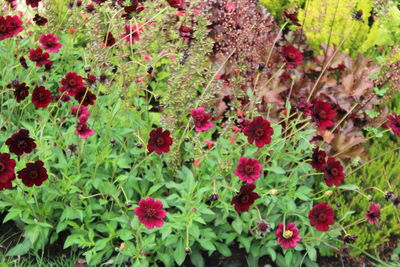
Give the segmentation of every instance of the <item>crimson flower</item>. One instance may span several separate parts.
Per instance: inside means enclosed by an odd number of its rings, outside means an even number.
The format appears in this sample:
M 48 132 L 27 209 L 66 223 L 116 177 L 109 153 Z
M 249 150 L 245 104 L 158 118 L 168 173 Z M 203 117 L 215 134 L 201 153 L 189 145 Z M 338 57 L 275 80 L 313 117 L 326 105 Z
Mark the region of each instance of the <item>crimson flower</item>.
M 9 151 L 19 156 L 25 153 L 29 153 L 33 151 L 34 148 L 36 148 L 36 145 L 33 139 L 29 137 L 29 131 L 25 129 L 20 129 L 18 132 L 14 133 L 11 137 L 6 140 L 6 144 L 9 148 Z
M 86 89 L 86 87 L 80 87 L 76 93 L 74 97 L 81 105 L 86 106 L 90 105 L 94 105 L 94 101 L 97 99 L 96 95 L 91 92 L 90 90 Z
M 134 43 L 136 41 L 140 41 L 139 32 L 139 31 L 143 30 L 142 25 L 138 24 L 139 25 L 126 25 L 125 28 L 125 33 L 120 36 L 121 38 L 125 39 L 126 42 Z
M 49 53 L 51 52 L 58 53 L 60 48 L 62 47 L 62 44 L 58 42 L 59 38 L 50 33 L 48 34 L 42 34 L 39 39 L 39 41 L 44 49 Z
M 284 59 L 286 63 L 287 68 L 294 68 L 296 64 L 297 65 L 301 65 L 302 64 L 303 56 L 300 51 L 293 46 L 291 45 L 287 46 L 282 46 L 280 52 Z
M 211 116 L 209 114 L 205 113 L 205 111 L 203 107 L 199 107 L 201 108 L 193 109 L 190 111 L 191 115 L 194 120 L 195 126 L 195 130 L 198 132 L 206 131 L 214 126 L 214 124 L 209 121 L 211 118 Z
M 260 148 L 270 143 L 271 141 L 271 137 L 274 131 L 273 130 L 270 126 L 270 122 L 268 120 L 264 120 L 261 116 L 257 116 L 254 120 L 249 123 L 244 129 L 244 134 L 248 137 L 248 141 L 251 145 L 254 141 L 256 145 L 256 146 Z
M 25 168 L 17 172 L 18 176 L 26 186 L 31 187 L 34 185 L 39 186 L 46 180 L 48 179 L 48 177 L 46 169 L 44 167 L 44 163 L 40 160 L 38 160 L 33 163 L 27 163 Z
M 105 46 L 109 47 L 113 46 L 116 42 L 116 41 L 114 37 L 111 32 L 107 32 L 104 37 L 103 40 L 103 44 L 104 42 Z
M 183 9 L 183 6 L 184 0 L 167 0 L 167 1 L 170 5 L 171 7 L 179 9 Z
M 87 122 L 88 119 L 90 115 L 90 112 L 86 106 L 83 106 L 79 105 L 77 106 L 71 106 L 71 111 L 74 116 L 77 117 L 80 122 L 83 123 Z
M 44 17 L 41 17 L 39 14 L 35 14 L 35 18 L 34 16 L 33 21 L 39 26 L 44 26 L 48 21 L 48 19 Z
M 237 195 L 232 198 L 231 202 L 234 206 L 236 211 L 239 212 L 245 212 L 249 210 L 249 206 L 253 204 L 255 200 L 259 198 L 259 195 L 252 191 L 256 188 L 254 184 L 247 184 L 249 185 L 245 185 L 241 186 L 240 190 L 237 194 Z
M 5 16 L 7 17 L 0 16 L 0 41 L 6 39 L 6 38 L 10 38 L 16 35 L 21 32 L 24 28 L 22 26 L 22 22 L 19 17 L 15 15 L 16 16 Z
M 38 7 L 40 1 L 41 3 L 41 0 L 40 0 L 26 0 L 26 5 L 30 5 L 32 7 Z
M 75 96 L 80 89 L 80 88 L 84 87 L 83 78 L 76 73 L 74 72 L 69 72 L 68 74 L 67 72 L 65 78 L 61 79 L 61 83 L 62 85 L 59 89 L 59 91 L 63 92 L 65 91 L 67 92 L 69 96 Z
M 377 219 L 380 218 L 380 214 L 381 214 L 380 210 L 381 206 L 382 205 L 378 204 L 371 203 L 369 209 L 369 210 L 365 216 L 365 217 L 369 223 L 373 224 L 377 226 L 378 224 L 378 223 Z
M 335 117 L 336 113 L 332 108 L 331 104 L 318 99 L 319 100 L 313 101 L 313 106 L 311 111 L 311 115 L 313 120 L 317 125 L 320 130 L 324 130 L 330 127 L 334 124 L 333 120 Z
M 25 85 L 27 84 L 25 83 L 20 83 L 22 84 L 18 84 L 14 89 L 14 95 L 16 99 L 17 103 L 19 103 L 25 99 L 29 94 L 29 87 Z
M 36 48 L 38 49 L 30 49 L 30 54 L 29 59 L 34 62 L 36 62 L 36 66 L 40 67 L 44 65 L 48 64 L 52 61 L 49 60 L 49 54 L 46 52 L 42 52 L 44 51 L 40 48 Z
M 91 74 L 89 74 L 86 79 L 86 82 L 89 84 L 93 84 L 95 83 L 97 78 L 96 77 L 95 75 Z
M 334 223 L 334 212 L 332 208 L 324 202 L 321 202 L 315 205 L 314 205 L 308 215 L 310 222 L 311 226 L 315 226 L 318 231 L 328 231 L 329 229 L 329 225 L 333 225 Z
M 276 235 L 278 243 L 286 249 L 293 248 L 297 247 L 297 243 L 302 239 L 299 235 L 299 230 L 295 225 L 293 222 L 289 223 L 285 227 L 283 222 L 280 222 L 276 231 Z
M 144 224 L 146 228 L 151 229 L 155 227 L 159 227 L 163 226 L 164 222 L 163 220 L 166 216 L 166 212 L 163 208 L 163 204 L 160 200 L 155 200 L 151 197 L 149 197 L 145 200 L 141 200 L 139 201 L 139 205 L 138 207 L 134 209 L 134 214 L 138 216 L 140 222 Z
M 392 129 L 393 133 L 400 137 L 400 115 L 397 115 L 396 113 L 392 113 L 394 114 L 390 115 L 387 117 L 389 121 L 388 124 L 391 129 Z
M 93 4 L 90 4 L 86 6 L 86 8 L 87 12 L 91 13 L 95 11 L 95 8 Z
M 184 26 L 182 25 L 179 29 L 179 33 L 180 37 L 182 37 L 184 39 L 192 39 L 193 37 L 194 30 L 193 29 L 186 26 Z
M 94 130 L 89 128 L 86 122 L 79 122 L 75 131 L 76 134 L 79 135 L 80 138 L 85 139 L 89 137 L 90 136 L 94 135 Z
M 155 129 L 150 132 L 150 136 L 147 147 L 148 151 L 151 152 L 155 151 L 158 154 L 162 154 L 163 152 L 168 153 L 170 149 L 170 147 L 172 143 L 172 138 L 170 137 L 170 133 L 168 130 L 162 131 L 162 128 L 158 128 L 156 129 Z
M 318 147 L 316 147 L 313 149 L 312 160 L 310 163 L 312 167 L 318 171 L 323 171 L 325 167 L 326 161 L 326 152 L 324 151 L 320 151 Z
M 0 190 L 6 188 L 8 189 L 12 187 L 11 181 L 15 179 L 15 171 L 14 171 L 16 164 L 15 160 L 10 158 L 10 155 L 7 153 L 0 153 Z
M 28 64 L 27 66 L 26 60 L 22 55 L 19 59 L 20 63 L 24 69 L 28 69 Z
M 285 17 L 289 19 L 293 24 L 297 26 L 301 26 L 301 24 L 299 24 L 297 17 L 297 12 L 293 13 L 290 13 L 286 11 L 284 11 L 284 13 Z
M 49 104 L 51 101 L 51 93 L 48 89 L 47 91 L 44 86 L 38 86 L 40 87 L 36 87 L 32 93 L 32 103 L 38 108 L 46 108 Z
M 340 185 L 342 180 L 344 180 L 345 176 L 343 172 L 343 167 L 339 161 L 337 161 L 332 157 L 328 157 L 324 170 L 324 176 L 326 184 L 330 187 L 334 184 L 335 186 L 339 186 Z
M 241 180 L 250 184 L 252 184 L 260 177 L 262 169 L 261 165 L 257 159 L 241 157 L 237 165 L 237 169 L 233 173 L 238 176 L 240 180 Z

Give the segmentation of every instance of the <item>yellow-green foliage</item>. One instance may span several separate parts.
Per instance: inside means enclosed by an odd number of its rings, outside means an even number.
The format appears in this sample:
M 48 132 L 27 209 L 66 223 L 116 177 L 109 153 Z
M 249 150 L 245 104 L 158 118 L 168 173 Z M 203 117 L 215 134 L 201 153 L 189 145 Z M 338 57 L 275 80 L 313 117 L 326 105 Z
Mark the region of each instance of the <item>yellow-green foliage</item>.
M 282 15 L 284 10 L 294 7 L 296 8 L 301 6 L 305 1 L 306 0 L 260 0 L 260 3 L 264 5 L 267 9 L 268 11 L 274 15 L 275 19 L 279 21 L 279 19 Z
M 370 29 L 368 25 L 368 18 L 370 15 L 373 5 L 372 0 L 308 0 L 304 9 L 299 11 L 299 20 L 304 22 L 303 28 L 308 39 L 309 45 L 316 51 L 320 51 L 320 43 L 326 43 L 330 45 L 334 44 L 338 44 L 345 38 L 347 38 L 341 50 L 346 53 L 350 54 L 354 54 L 365 41 L 368 37 Z M 365 22 L 357 21 L 352 17 L 352 13 L 357 10 L 363 10 L 363 14 L 362 17 Z
M 354 234 L 358 236 L 357 240 L 354 245 L 364 250 L 373 250 L 383 243 L 389 240 L 390 235 L 399 233 L 400 230 L 399 211 L 392 203 L 385 200 L 383 193 L 373 188 L 374 187 L 381 189 L 386 192 L 393 191 L 396 195 L 400 195 L 400 166 L 398 163 L 400 152 L 389 153 L 376 160 L 353 175 L 346 177 L 346 184 L 354 184 L 363 189 L 370 188 L 363 193 L 372 196 L 372 202 L 382 204 L 381 217 L 378 228 L 366 222 L 347 228 L 348 234 Z M 340 223 L 345 226 L 350 224 L 364 217 L 369 207 L 369 201 L 367 197 L 354 193 L 352 194 L 343 194 L 340 196 L 336 196 L 337 201 L 342 204 L 339 210 L 338 218 L 342 217 L 351 210 L 356 211 Z M 373 158 L 391 150 L 397 145 L 386 137 L 372 145 L 369 149 L 369 156 Z M 352 253 L 359 255 L 362 251 L 353 250 Z

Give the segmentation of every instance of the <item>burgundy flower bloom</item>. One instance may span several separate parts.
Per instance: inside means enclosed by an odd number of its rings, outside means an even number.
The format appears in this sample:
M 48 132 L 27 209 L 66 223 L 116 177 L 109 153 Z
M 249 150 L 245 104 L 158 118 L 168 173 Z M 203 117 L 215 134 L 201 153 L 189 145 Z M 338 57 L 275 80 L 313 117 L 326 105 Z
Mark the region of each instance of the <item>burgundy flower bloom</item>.
M 62 86 L 58 90 L 62 92 L 67 91 L 68 95 L 71 96 L 75 96 L 80 90 L 80 88 L 84 87 L 83 78 L 75 73 L 76 72 L 69 72 L 68 74 L 67 72 L 65 78 L 61 79 L 61 82 Z
M 289 223 L 288 225 L 284 226 L 283 222 L 280 222 L 276 231 L 276 235 L 278 243 L 286 249 L 293 248 L 295 248 L 297 244 L 301 239 L 299 235 L 299 230 L 295 225 L 293 222 Z
M 29 94 L 29 87 L 25 85 L 27 84 L 25 83 L 21 83 L 16 86 L 14 90 L 14 95 L 16 99 L 17 103 L 19 103 L 25 99 Z
M 125 28 L 125 33 L 120 36 L 121 38 L 125 39 L 126 42 L 134 43 L 136 41 L 140 41 L 139 32 L 139 31 L 143 30 L 142 25 L 138 24 L 139 25 L 126 25 Z
M 10 138 L 6 140 L 6 144 L 9 148 L 9 151 L 19 156 L 23 154 L 24 153 L 28 153 L 32 152 L 35 147 L 36 149 L 36 144 L 34 143 L 34 139 L 30 138 L 29 135 L 29 131 L 25 129 L 20 129 L 19 131 L 13 134 Z
M 124 7 L 124 12 L 126 13 L 121 16 L 122 17 L 128 20 L 131 18 L 131 14 L 134 13 L 138 14 L 139 13 L 144 10 L 144 6 L 142 4 L 141 5 L 139 0 L 131 0 L 131 5 L 129 6 Z
M 78 123 L 75 133 L 79 135 L 81 137 L 79 138 L 85 139 L 89 137 L 90 136 L 94 135 L 94 130 L 89 128 L 86 122 L 82 123 L 81 121 L 80 123 Z
M 2 188 L 6 188 L 8 189 L 12 187 L 11 181 L 15 179 L 15 171 L 14 171 L 16 164 L 15 160 L 10 158 L 10 155 L 6 153 L 0 153 L 0 190 L 4 189 Z
M 301 65 L 302 64 L 303 56 L 300 51 L 291 45 L 287 46 L 282 46 L 280 51 L 286 63 L 288 69 L 289 68 L 294 68 L 296 64 L 297 65 Z
M 138 207 L 134 209 L 134 213 L 139 217 L 139 221 L 144 224 L 146 228 L 151 229 L 155 227 L 159 227 L 163 226 L 164 222 L 163 220 L 166 216 L 166 212 L 163 208 L 163 204 L 160 200 L 155 200 L 151 197 L 149 197 L 145 200 L 141 200 L 139 201 L 139 205 Z
M 46 108 L 49 104 L 51 101 L 51 93 L 48 89 L 47 91 L 44 86 L 38 86 L 40 87 L 36 87 L 32 93 L 32 103 L 38 108 Z
M 94 84 L 95 83 L 97 78 L 96 77 L 95 75 L 91 74 L 89 74 L 86 79 L 86 82 L 90 84 Z
M 22 26 L 22 22 L 19 17 L 15 15 L 16 16 L 5 16 L 7 17 L 0 16 L 0 41 L 6 39 L 6 38 L 10 38 L 16 35 L 21 32 L 24 28 Z
M 36 48 L 38 49 L 30 49 L 30 54 L 29 59 L 34 62 L 36 62 L 36 66 L 40 67 L 43 65 L 48 64 L 52 61 L 49 60 L 49 54 L 46 52 L 43 53 L 43 50 L 40 48 Z
M 35 14 L 35 18 L 34 16 L 33 20 L 36 24 L 36 25 L 40 26 L 44 26 L 48 21 L 48 19 L 44 17 L 42 17 L 38 14 Z
M 252 184 L 260 177 L 262 169 L 261 165 L 257 159 L 241 157 L 237 165 L 237 169 L 233 173 L 238 176 L 240 180 L 241 180 L 250 184 Z
M 116 42 L 115 38 L 114 37 L 111 32 L 107 32 L 104 37 L 103 39 L 103 43 L 104 43 L 106 47 L 110 47 L 113 46 Z
M 81 87 L 77 92 L 74 97 L 81 105 L 86 106 L 90 105 L 94 105 L 94 101 L 97 99 L 96 95 L 91 92 L 90 90 L 86 89 L 86 87 Z
M 183 7 L 184 0 L 167 0 L 168 4 L 169 3 L 171 7 L 179 9 L 182 9 Z
M 377 226 L 378 224 L 378 223 L 377 219 L 381 217 L 380 216 L 381 212 L 380 211 L 381 205 L 379 204 L 370 203 L 370 205 L 369 210 L 365 216 L 365 217 L 368 221 L 368 222 Z
M 313 106 L 312 104 L 308 103 L 306 99 L 305 98 L 301 98 L 299 102 L 297 104 L 297 109 L 302 112 L 306 115 L 311 116 L 312 112 L 311 109 Z
M 48 179 L 48 177 L 46 169 L 44 167 L 44 163 L 40 160 L 38 160 L 33 163 L 27 163 L 25 168 L 20 171 L 16 172 L 18 173 L 18 178 L 22 179 L 22 181 L 26 186 L 31 187 L 34 185 L 39 186 L 46 180 Z
M 310 163 L 312 167 L 318 171 L 323 171 L 325 167 L 326 161 L 326 152 L 324 151 L 320 151 L 318 147 L 315 147 L 313 150 L 312 160 Z
M 324 202 L 322 202 L 313 206 L 311 210 L 308 215 L 310 222 L 311 226 L 315 226 L 318 231 L 328 231 L 329 229 L 329 225 L 333 225 L 334 223 L 334 212 L 332 208 Z
M 26 0 L 26 5 L 30 5 L 32 7 L 38 7 L 40 1 L 41 3 L 41 0 L 40 0 Z
M 86 6 L 86 10 L 90 13 L 91 13 L 96 10 L 95 9 L 95 8 L 93 4 L 90 4 Z
M 27 66 L 26 60 L 22 55 L 19 59 L 20 63 L 24 69 L 28 69 L 28 64 Z
M 293 24 L 297 26 L 301 26 L 302 25 L 298 23 L 297 14 L 297 12 L 293 13 L 290 13 L 286 11 L 284 11 L 284 13 L 285 17 L 289 19 Z
M 232 198 L 231 203 L 235 206 L 235 210 L 238 212 L 245 212 L 249 210 L 251 204 L 252 205 L 253 204 L 255 200 L 259 198 L 259 195 L 252 191 L 256 188 L 254 184 L 247 184 L 249 185 L 245 185 L 241 186 L 240 190 L 237 194 L 237 195 Z
M 182 37 L 184 39 L 192 39 L 193 37 L 194 30 L 193 29 L 186 26 L 184 26 L 182 25 L 179 29 L 179 33 L 180 37 Z
M 324 170 L 324 176 L 326 184 L 330 187 L 334 184 L 335 186 L 339 186 L 340 185 L 342 180 L 344 180 L 345 176 L 343 172 L 343 167 L 340 162 L 335 160 L 333 157 L 328 157 Z
M 388 116 L 388 120 L 389 120 L 388 124 L 391 129 L 392 129 L 393 133 L 400 137 L 400 115 L 397 115 L 396 113 L 392 113 L 394 114 Z
M 273 130 L 270 126 L 270 122 L 268 120 L 264 120 L 261 116 L 257 116 L 253 121 L 251 121 L 249 125 L 244 128 L 244 134 L 248 137 L 248 141 L 251 145 L 254 141 L 256 145 L 256 146 L 260 148 L 270 143 L 271 141 L 271 137 L 274 131 Z
M 90 115 L 90 112 L 86 106 L 82 106 L 76 105 L 78 106 L 72 106 L 71 109 L 72 114 L 76 117 L 77 117 L 81 124 L 82 123 L 86 123 Z
M 60 48 L 62 47 L 62 44 L 58 42 L 59 38 L 50 33 L 48 34 L 42 34 L 39 39 L 39 41 L 44 49 L 49 53 L 51 52 L 58 53 Z
M 331 104 L 328 103 L 318 99 L 319 100 L 313 101 L 312 113 L 311 114 L 313 120 L 317 125 L 320 130 L 324 130 L 330 127 L 334 124 L 333 119 L 335 118 L 336 112 L 332 109 Z
M 168 153 L 170 149 L 170 147 L 172 143 L 172 138 L 170 137 L 170 133 L 167 129 L 166 131 L 162 131 L 162 128 L 158 128 L 150 132 L 150 136 L 147 147 L 148 151 L 151 152 L 155 151 L 158 154 L 162 154 L 163 152 Z
M 209 121 L 211 118 L 211 116 L 209 114 L 205 113 L 205 111 L 203 107 L 199 107 L 201 108 L 193 109 L 190 111 L 191 115 L 194 120 L 195 126 L 195 130 L 198 132 L 206 131 L 214 126 L 214 124 Z

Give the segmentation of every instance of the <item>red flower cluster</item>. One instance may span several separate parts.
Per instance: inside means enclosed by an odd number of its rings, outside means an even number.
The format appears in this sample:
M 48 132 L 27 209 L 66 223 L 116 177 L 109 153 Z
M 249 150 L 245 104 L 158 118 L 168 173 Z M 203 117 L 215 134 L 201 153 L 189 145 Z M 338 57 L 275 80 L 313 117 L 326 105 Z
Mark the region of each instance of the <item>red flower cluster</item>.
M 315 226 L 318 231 L 328 231 L 329 229 L 329 225 L 335 224 L 334 223 L 334 212 L 332 208 L 324 202 L 321 202 L 314 206 L 311 210 L 308 215 L 310 222 L 311 226 Z
M 261 165 L 257 159 L 241 157 L 237 165 L 237 169 L 233 173 L 238 176 L 240 180 L 241 180 L 250 184 L 252 184 L 260 177 L 262 169 Z
M 163 131 L 161 127 L 151 131 L 150 133 L 150 137 L 148 143 L 147 148 L 150 153 L 154 151 L 158 154 L 162 154 L 163 152 L 168 153 L 170 149 L 170 147 L 172 143 L 172 139 L 170 136 L 170 132 L 167 130 Z
M 400 115 L 397 115 L 396 113 L 392 113 L 394 114 L 388 116 L 388 120 L 389 120 L 388 124 L 391 129 L 392 129 L 393 133 L 400 137 Z
M 201 108 L 193 109 L 190 111 L 191 115 L 194 120 L 195 126 L 195 130 L 198 132 L 206 131 L 214 126 L 209 120 L 211 119 L 211 116 L 209 114 L 205 113 L 205 111 L 203 107 L 199 107 Z
M 14 167 L 15 169 L 16 164 L 15 160 L 10 158 L 10 155 L 6 153 L 1 153 L 0 156 L 0 190 L 1 190 L 5 188 L 10 189 L 12 186 L 11 181 L 15 179 L 15 172 Z
M 285 226 L 283 222 L 280 222 L 276 231 L 276 235 L 278 243 L 286 249 L 293 248 L 295 248 L 297 244 L 301 239 L 299 235 L 299 229 L 295 226 L 296 225 L 292 222 Z
M 48 89 L 47 91 L 44 86 L 38 86 L 40 87 L 36 87 L 32 93 L 32 103 L 38 108 L 46 108 L 49 104 L 51 101 L 51 93 Z
M 297 65 L 301 65 L 302 64 L 303 56 L 300 51 L 291 45 L 287 46 L 282 46 L 280 51 L 282 56 L 286 63 L 287 68 L 294 68 L 296 64 Z
M 334 111 L 329 103 L 323 101 L 318 99 L 319 100 L 313 101 L 313 106 L 311 112 L 311 116 L 313 120 L 317 125 L 320 130 L 324 130 L 334 125 L 333 119 L 334 119 L 336 115 L 336 112 Z
M 259 198 L 259 195 L 252 191 L 256 188 L 254 184 L 250 184 L 246 185 L 243 185 L 240 189 L 236 196 L 235 195 L 231 201 L 231 204 L 233 204 L 237 212 L 244 212 L 248 211 L 250 207 L 254 202 L 256 200 Z
M 22 181 L 26 186 L 31 187 L 34 185 L 39 186 L 46 180 L 48 179 L 47 170 L 43 167 L 44 165 L 43 161 L 38 160 L 33 163 L 27 163 L 25 168 L 20 171 L 18 171 L 18 178 L 22 179 Z
M 251 145 L 254 141 L 256 145 L 256 146 L 260 148 L 270 143 L 271 141 L 271 137 L 274 131 L 273 130 L 270 126 L 270 122 L 268 120 L 264 120 L 261 116 L 258 116 L 252 121 L 244 128 L 244 134 L 248 137 L 248 141 Z
M 44 65 L 47 66 L 52 65 L 53 63 L 53 61 L 49 60 L 49 54 L 46 52 L 42 52 L 44 51 L 40 48 L 36 48 L 38 49 L 31 49 L 29 59 L 34 62 L 36 62 L 36 66 L 40 67 Z
M 24 28 L 22 26 L 22 22 L 18 16 L 5 16 L 7 17 L 0 16 L 0 41 L 14 36 L 21 32 Z
M 33 139 L 29 137 L 29 131 L 25 129 L 20 129 L 19 131 L 13 134 L 10 138 L 6 140 L 6 144 L 9 148 L 9 151 L 19 156 L 23 155 L 25 153 L 29 153 L 33 151 L 36 147 L 36 145 Z
M 162 209 L 164 207 L 163 206 L 162 202 L 158 200 L 155 200 L 151 197 L 149 197 L 145 200 L 140 200 L 139 203 L 139 207 L 138 207 L 134 209 L 134 213 L 139 217 L 140 222 L 144 224 L 146 228 L 151 229 L 155 227 L 161 227 L 164 223 L 163 219 L 166 217 L 166 211 Z

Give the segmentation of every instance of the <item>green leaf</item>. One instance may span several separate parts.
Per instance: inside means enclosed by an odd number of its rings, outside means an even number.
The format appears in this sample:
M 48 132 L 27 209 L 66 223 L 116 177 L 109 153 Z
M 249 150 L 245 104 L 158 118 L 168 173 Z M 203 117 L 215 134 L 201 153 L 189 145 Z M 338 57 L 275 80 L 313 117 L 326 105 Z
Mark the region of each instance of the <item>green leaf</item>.
M 201 246 L 205 249 L 209 251 L 215 251 L 216 249 L 216 248 L 212 242 L 210 240 L 206 239 L 200 239 L 199 242 Z
M 190 257 L 191 257 L 191 262 L 197 267 L 204 267 L 205 265 L 204 266 L 204 261 L 203 257 L 199 251 L 198 250 L 194 250 L 193 252 L 192 250 L 192 253 Z
M 267 249 L 267 253 L 270 255 L 272 260 L 274 261 L 276 260 L 276 256 L 277 256 L 276 252 L 272 247 L 268 247 Z
M 174 257 L 175 261 L 179 266 L 184 262 L 186 255 L 184 245 L 184 241 L 181 237 L 181 239 L 179 239 L 178 244 L 174 252 Z
M 243 226 L 242 221 L 238 218 L 237 218 L 232 222 L 232 226 L 236 232 L 240 235 L 242 231 Z
M 222 243 L 216 243 L 216 245 L 218 252 L 222 254 L 222 255 L 226 257 L 230 257 L 232 254 L 232 253 L 228 246 Z
M 23 242 L 17 245 L 11 249 L 7 252 L 6 256 L 20 256 L 28 253 L 29 249 L 32 248 L 32 243 L 26 238 Z
M 285 256 L 285 262 L 287 266 L 294 266 L 290 263 L 292 263 L 293 254 L 292 250 L 291 250 L 287 251 L 287 252 Z
M 306 244 L 306 249 L 308 253 L 308 257 L 311 259 L 309 260 L 316 261 L 317 257 L 317 252 L 315 248 L 311 246 L 307 245 Z

